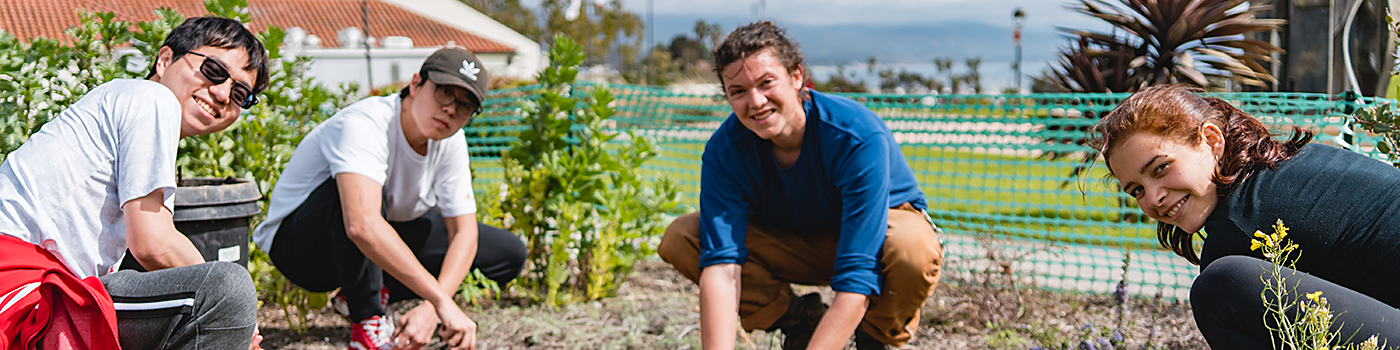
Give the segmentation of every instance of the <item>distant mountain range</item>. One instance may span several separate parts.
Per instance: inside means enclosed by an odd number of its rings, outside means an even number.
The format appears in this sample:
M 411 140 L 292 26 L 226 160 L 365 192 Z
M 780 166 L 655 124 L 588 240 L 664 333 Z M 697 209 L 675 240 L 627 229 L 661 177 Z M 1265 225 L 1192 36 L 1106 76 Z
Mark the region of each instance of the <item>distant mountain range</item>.
M 808 62 L 815 65 L 845 64 L 866 61 L 873 55 L 882 63 L 903 63 L 928 62 L 937 57 L 949 57 L 959 61 L 967 57 L 980 57 L 985 61 L 1010 61 L 1014 59 L 1013 29 L 1008 26 L 998 26 L 975 21 L 919 24 L 870 25 L 866 24 L 828 25 L 779 24 L 788 30 L 789 35 L 797 40 Z M 1023 60 L 1027 62 L 1055 60 L 1059 48 L 1069 41 L 1058 31 L 1037 28 L 1023 33 Z M 669 42 L 675 35 L 683 33 L 692 35 L 696 17 L 665 15 L 656 15 L 656 34 L 658 42 Z M 746 18 L 704 18 L 707 22 L 720 24 L 726 32 L 751 20 Z

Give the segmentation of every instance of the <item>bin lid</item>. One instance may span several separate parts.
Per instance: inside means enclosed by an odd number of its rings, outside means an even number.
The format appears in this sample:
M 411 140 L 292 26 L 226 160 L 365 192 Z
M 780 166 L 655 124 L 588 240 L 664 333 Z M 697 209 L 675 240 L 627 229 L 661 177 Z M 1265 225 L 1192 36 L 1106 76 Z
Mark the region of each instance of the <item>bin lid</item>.
M 217 220 L 236 218 L 250 217 L 262 212 L 257 202 L 245 202 L 220 205 L 185 207 L 177 206 L 172 218 L 174 222 Z
M 247 180 L 234 178 L 220 178 L 201 177 L 197 178 L 181 178 L 175 194 L 175 203 L 176 207 L 191 206 L 202 206 L 254 202 L 260 199 L 261 195 L 256 183 Z

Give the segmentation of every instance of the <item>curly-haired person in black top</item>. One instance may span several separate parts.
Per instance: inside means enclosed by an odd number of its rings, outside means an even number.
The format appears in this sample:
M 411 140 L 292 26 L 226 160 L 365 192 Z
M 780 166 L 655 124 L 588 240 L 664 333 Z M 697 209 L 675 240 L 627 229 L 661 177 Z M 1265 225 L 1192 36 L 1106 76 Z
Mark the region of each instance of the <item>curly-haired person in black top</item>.
M 1203 97 L 1191 89 L 1179 86 L 1151 86 L 1131 96 L 1093 127 L 1091 139 L 1124 192 L 1135 198 L 1144 213 L 1159 222 L 1157 235 L 1162 244 L 1202 268 L 1191 289 L 1191 301 L 1197 325 L 1213 349 L 1263 349 L 1281 346 L 1267 328 L 1262 294 L 1266 269 L 1271 267 L 1259 251 L 1249 249 L 1253 231 L 1268 231 L 1279 219 L 1290 228 L 1288 238 L 1298 245 L 1302 255 L 1295 266 L 1300 273 L 1287 278 L 1288 285 L 1297 285 L 1296 296 L 1321 290 L 1335 316 L 1332 330 L 1341 333 L 1336 342 L 1359 343 L 1377 334 L 1381 343 L 1400 344 L 1400 292 L 1395 278 L 1400 265 L 1400 169 L 1347 150 L 1308 142 L 1313 134 L 1295 126 L 1288 140 L 1275 139 L 1261 122 L 1217 98 Z M 1204 229 L 1204 245 L 1198 258 L 1191 241 Z

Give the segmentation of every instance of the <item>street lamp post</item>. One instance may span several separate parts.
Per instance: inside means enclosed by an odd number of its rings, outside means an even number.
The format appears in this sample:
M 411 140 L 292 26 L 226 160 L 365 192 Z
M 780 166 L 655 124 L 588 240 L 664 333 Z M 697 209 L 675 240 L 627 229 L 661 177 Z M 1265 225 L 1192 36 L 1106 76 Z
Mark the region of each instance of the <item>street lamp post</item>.
M 1015 85 L 1018 93 L 1022 92 L 1022 59 L 1021 32 L 1026 15 L 1022 8 L 1017 7 L 1013 13 L 1013 17 L 1015 22 L 1014 33 L 1015 54 L 1014 73 Z

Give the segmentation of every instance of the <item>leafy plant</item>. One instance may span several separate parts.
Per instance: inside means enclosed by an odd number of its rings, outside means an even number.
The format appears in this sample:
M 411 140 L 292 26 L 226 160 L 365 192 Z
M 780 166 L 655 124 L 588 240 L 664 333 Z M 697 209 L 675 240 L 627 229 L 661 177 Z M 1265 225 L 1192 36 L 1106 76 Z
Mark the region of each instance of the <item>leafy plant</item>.
M 618 133 L 607 126 L 614 113 L 613 96 L 606 86 L 575 86 L 573 82 L 584 59 L 581 47 L 565 36 L 558 34 L 549 53 L 551 65 L 537 76 L 540 86 L 537 97 L 522 103 L 524 130 L 501 159 L 505 172 L 504 189 L 491 191 L 485 198 L 501 198 L 484 210 L 489 214 L 500 215 L 502 224 L 510 231 L 523 233 L 527 242 L 528 262 L 521 284 L 533 300 L 557 306 L 578 300 L 593 300 L 613 296 L 638 259 L 654 254 L 650 242 L 662 232 L 661 215 L 675 210 L 679 201 L 675 182 L 665 177 L 650 177 L 640 170 L 644 162 L 657 155 L 657 146 L 650 140 L 631 133 Z
M 1249 250 L 1260 250 L 1270 265 L 1265 268 L 1265 275 L 1260 277 L 1266 287 L 1260 294 L 1265 306 L 1266 325 L 1274 336 L 1274 348 L 1305 350 L 1359 349 L 1370 350 L 1386 348 L 1384 344 L 1378 344 L 1375 335 L 1363 343 L 1338 346 L 1331 345 L 1342 341 L 1339 331 L 1331 331 L 1334 315 L 1321 291 L 1307 293 L 1304 298 L 1298 298 L 1297 283 L 1290 285 L 1285 279 L 1300 273 L 1292 268 L 1301 256 L 1298 246 L 1287 239 L 1288 229 L 1280 219 L 1273 227 L 1274 232 L 1268 235 L 1256 230 Z
M 1037 84 L 1052 86 L 1062 92 L 1123 92 L 1136 90 L 1131 74 L 1130 68 L 1136 56 L 1136 49 L 1122 42 L 1114 40 L 1107 41 L 1099 40 L 1093 37 L 1081 36 L 1076 40 L 1076 46 L 1061 50 L 1058 65 L 1040 77 L 1034 78 Z
M 1109 33 L 1082 30 L 1062 29 L 1076 39 L 1078 45 L 1062 53 L 1061 64 L 1042 79 L 1064 92 L 1126 92 L 1157 84 L 1181 83 L 1216 89 L 1222 88 L 1215 81 L 1231 80 L 1244 85 L 1264 87 L 1276 81 L 1261 62 L 1272 62 L 1271 54 L 1282 50 L 1268 42 L 1250 38 L 1249 33 L 1277 29 L 1285 20 L 1255 18 L 1257 14 L 1270 8 L 1268 1 L 1230 0 L 1120 0 L 1111 2 L 1106 0 L 1081 0 L 1073 10 L 1106 21 L 1116 29 Z
M 1352 117 L 1353 122 L 1362 130 L 1372 132 L 1381 138 L 1376 143 L 1377 150 L 1386 155 L 1393 166 L 1400 167 L 1400 141 L 1400 110 L 1392 103 L 1386 102 L 1372 105 L 1359 109 Z
M 458 290 L 466 302 L 471 305 L 478 306 L 482 305 L 487 299 L 493 299 L 497 297 L 501 294 L 501 288 L 495 281 L 487 277 L 478 269 L 472 269 L 471 273 L 467 274 Z
M 128 70 L 130 56 L 119 54 L 117 47 L 144 32 L 132 33 L 128 22 L 112 20 L 116 16 L 111 13 L 93 13 L 78 9 L 80 24 L 65 31 L 70 37 L 71 45 L 49 38 L 35 38 L 25 43 L 0 29 L 0 160 L 28 140 L 29 136 L 93 88 L 112 79 L 137 77 L 145 72 L 140 70 Z

